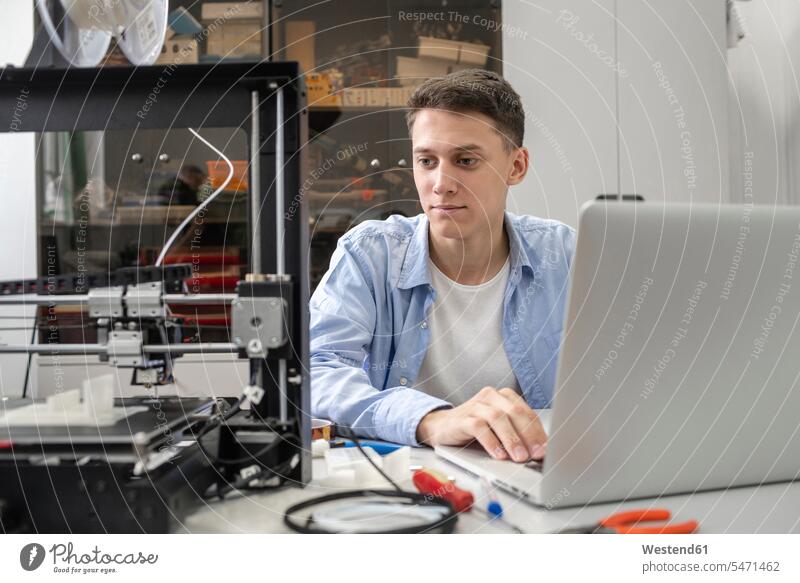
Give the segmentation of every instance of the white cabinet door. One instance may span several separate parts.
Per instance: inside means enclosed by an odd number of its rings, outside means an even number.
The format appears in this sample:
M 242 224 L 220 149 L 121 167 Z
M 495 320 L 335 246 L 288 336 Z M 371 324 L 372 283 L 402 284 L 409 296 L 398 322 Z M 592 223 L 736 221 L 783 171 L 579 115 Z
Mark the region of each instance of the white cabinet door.
M 664 200 L 724 203 L 728 201 L 728 90 L 725 0 L 681 0 L 677 1 L 617 0 L 617 54 L 628 75 L 619 75 L 619 149 L 620 185 L 622 193 L 637 193 L 652 201 Z
M 615 51 L 614 1 L 545 0 L 534 3 L 517 0 L 508 0 L 503 3 L 503 73 L 520 95 L 526 111 L 526 145 L 531 153 L 531 169 L 523 183 L 511 189 L 507 208 L 513 212 L 557 219 L 576 227 L 580 206 L 600 193 L 618 192 L 616 125 L 616 75 L 618 66 Z

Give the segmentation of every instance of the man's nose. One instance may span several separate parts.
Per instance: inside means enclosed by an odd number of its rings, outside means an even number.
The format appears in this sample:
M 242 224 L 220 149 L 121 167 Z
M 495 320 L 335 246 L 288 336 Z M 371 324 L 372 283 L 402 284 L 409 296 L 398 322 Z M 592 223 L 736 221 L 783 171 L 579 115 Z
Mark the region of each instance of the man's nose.
M 435 182 L 433 189 L 434 193 L 441 196 L 443 195 L 454 194 L 457 190 L 457 181 L 449 170 L 442 165 L 436 170 Z

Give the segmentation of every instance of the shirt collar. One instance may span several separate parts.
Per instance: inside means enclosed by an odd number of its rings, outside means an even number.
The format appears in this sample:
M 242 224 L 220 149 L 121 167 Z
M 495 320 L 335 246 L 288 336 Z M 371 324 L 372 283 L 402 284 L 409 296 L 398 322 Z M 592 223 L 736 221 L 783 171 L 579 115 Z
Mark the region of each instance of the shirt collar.
M 418 223 L 414 231 L 405 256 L 397 287 L 400 289 L 410 289 L 417 286 L 431 283 L 430 275 L 427 261 L 429 256 L 428 235 L 429 222 L 426 215 L 422 214 Z
M 509 239 L 509 246 L 511 261 L 511 273 L 515 274 L 523 267 L 527 267 L 533 274 L 534 268 L 530 261 L 528 254 L 525 249 L 522 238 L 516 228 L 515 216 L 506 211 L 505 216 L 505 226 Z
M 429 249 L 428 236 L 429 224 L 427 215 L 423 214 L 414 231 L 406 253 L 397 286 L 400 289 L 409 289 L 421 285 L 431 285 L 431 279 L 428 265 Z M 523 246 L 521 238 L 515 228 L 513 215 L 505 212 L 504 224 L 509 240 L 509 250 L 511 261 L 511 274 L 516 274 L 522 267 L 526 267 L 533 271 L 533 267 Z

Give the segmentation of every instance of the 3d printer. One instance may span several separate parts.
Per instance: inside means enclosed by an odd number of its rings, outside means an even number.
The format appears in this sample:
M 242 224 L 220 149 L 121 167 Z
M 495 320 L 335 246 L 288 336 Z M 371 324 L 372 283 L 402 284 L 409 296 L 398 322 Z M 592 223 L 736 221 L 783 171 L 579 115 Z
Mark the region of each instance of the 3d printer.
M 90 354 L 118 370 L 130 369 L 134 384 L 143 386 L 144 397 L 115 398 L 101 380 L 86 384 L 82 393 L 56 394 L 43 403 L 25 399 L 4 401 L 0 414 L 0 524 L 5 532 L 165 532 L 175 528 L 187 511 L 210 494 L 222 496 L 230 490 L 310 481 L 310 442 L 307 299 L 308 218 L 304 203 L 295 199 L 300 183 L 306 137 L 305 89 L 296 63 L 223 63 L 179 66 L 84 69 L 7 69 L 0 71 L 0 126 L 10 129 L 17 95 L 26 94 L 25 127 L 32 132 L 141 131 L 172 128 L 239 128 L 248 138 L 249 223 L 248 273 L 230 293 L 186 293 L 192 265 L 171 264 L 110 269 L 97 273 L 60 275 L 0 284 L 0 302 L 5 304 L 82 306 L 98 341 L 91 343 L 40 343 L 0 347 L 1 353 Z M 249 361 L 250 377 L 239 399 L 160 398 L 151 388 L 172 380 L 174 360 L 187 353 L 233 353 Z M 171 305 L 230 305 L 231 342 L 183 342 L 181 318 L 171 313 Z M 145 115 L 140 113 L 154 87 L 160 90 Z

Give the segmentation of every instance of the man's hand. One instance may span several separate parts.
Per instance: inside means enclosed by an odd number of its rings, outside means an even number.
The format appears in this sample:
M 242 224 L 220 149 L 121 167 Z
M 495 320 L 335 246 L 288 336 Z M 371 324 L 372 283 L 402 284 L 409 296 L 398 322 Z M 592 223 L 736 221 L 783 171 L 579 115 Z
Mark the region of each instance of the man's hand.
M 428 445 L 464 445 L 474 440 L 478 441 L 488 453 L 496 459 L 512 459 L 517 462 L 544 458 L 547 437 L 539 418 L 522 397 L 510 388 L 497 389 L 488 385 L 467 402 L 455 408 L 433 411 L 422 418 L 417 428 L 417 440 Z

